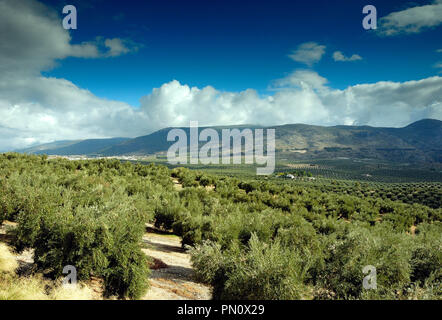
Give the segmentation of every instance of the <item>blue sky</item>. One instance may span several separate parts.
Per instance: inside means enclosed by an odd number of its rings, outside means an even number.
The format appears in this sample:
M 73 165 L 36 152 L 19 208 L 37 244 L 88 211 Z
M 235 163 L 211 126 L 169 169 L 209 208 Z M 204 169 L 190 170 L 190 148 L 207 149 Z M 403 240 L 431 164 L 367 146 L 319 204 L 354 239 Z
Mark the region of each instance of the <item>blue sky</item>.
M 413 1 L 356 0 L 268 1 L 182 1 L 0 0 L 0 150 L 9 150 L 57 140 L 142 136 L 166 127 L 188 126 L 190 121 L 198 121 L 201 126 L 252 124 L 269 126 L 296 123 L 331 126 L 336 125 L 364 125 L 390 127 L 402 127 L 424 118 L 442 119 L 442 0 Z M 377 30 L 365 30 L 362 26 L 364 15 L 361 10 L 367 3 L 377 8 Z M 77 30 L 64 30 L 62 8 L 67 4 L 77 7 Z
M 127 102 L 133 106 L 138 106 L 141 97 L 162 84 L 175 79 L 190 86 L 204 87 L 210 85 L 222 91 L 240 91 L 253 87 L 261 94 L 268 94 L 268 87 L 272 80 L 283 77 L 295 69 L 308 67 L 287 57 L 301 43 L 313 41 L 327 48 L 322 60 L 310 68 L 328 79 L 330 87 L 340 89 L 356 84 L 383 81 L 402 81 L 423 79 L 438 74 L 439 69 L 433 67 L 442 57 L 436 50 L 442 47 L 442 30 L 441 26 L 415 34 L 408 34 L 385 38 L 362 28 L 362 8 L 367 4 L 376 5 L 378 18 L 414 5 L 425 5 L 433 1 L 360 1 L 356 0 L 286 1 L 82 1 L 65 1 L 44 1 L 61 13 L 61 8 L 66 4 L 74 4 L 78 11 L 78 29 L 70 31 L 73 44 L 88 41 L 97 37 L 127 39 L 137 44 L 138 50 L 125 55 L 106 59 L 88 59 L 68 58 L 58 62 L 59 66 L 43 74 L 70 80 L 80 87 L 89 89 L 98 96 Z M 363 60 L 348 62 L 335 62 L 332 57 L 334 51 L 340 51 L 345 55 L 359 54 Z

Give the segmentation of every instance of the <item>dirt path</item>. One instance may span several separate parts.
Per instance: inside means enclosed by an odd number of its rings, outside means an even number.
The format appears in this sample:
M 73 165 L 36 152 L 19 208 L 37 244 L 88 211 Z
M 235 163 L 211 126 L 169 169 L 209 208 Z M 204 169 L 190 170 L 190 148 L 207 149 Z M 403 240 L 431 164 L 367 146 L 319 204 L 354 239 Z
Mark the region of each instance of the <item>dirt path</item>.
M 183 189 L 183 187 L 178 180 L 179 179 L 177 179 L 175 178 L 171 180 L 173 181 L 175 190 L 179 190 Z
M 181 242 L 179 237 L 174 235 L 159 231 L 151 225 L 147 225 L 147 231 L 143 238 L 143 246 L 142 251 L 154 260 L 151 266 L 150 285 L 150 289 L 142 299 L 145 300 L 207 300 L 211 299 L 210 287 L 196 282 L 193 278 L 193 271 L 190 260 L 189 254 L 181 248 Z M 26 276 L 32 274 L 33 264 L 33 250 L 30 249 L 18 254 L 13 255 L 19 264 L 19 274 Z M 93 299 L 103 299 L 102 295 L 102 281 L 99 279 L 93 279 L 84 283 L 92 289 L 94 294 Z M 10 238 L 7 234 L 7 229 L 14 228 L 17 224 L 5 221 L 0 227 L 0 242 L 10 244 Z
M 208 286 L 195 282 L 189 254 L 184 251 L 181 247 L 180 238 L 174 235 L 160 232 L 150 225 L 147 228 L 148 231 L 143 238 L 143 243 L 146 247 L 142 249 L 144 253 L 154 259 L 150 279 L 151 286 L 149 292 L 141 299 L 148 300 L 207 300 L 211 298 L 210 289 Z

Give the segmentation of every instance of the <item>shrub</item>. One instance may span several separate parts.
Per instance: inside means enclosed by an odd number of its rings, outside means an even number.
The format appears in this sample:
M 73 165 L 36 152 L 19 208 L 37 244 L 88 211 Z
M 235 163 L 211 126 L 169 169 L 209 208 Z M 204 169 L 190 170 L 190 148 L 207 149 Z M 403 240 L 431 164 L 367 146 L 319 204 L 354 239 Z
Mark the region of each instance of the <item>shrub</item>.
M 88 279 L 91 275 L 104 276 L 107 293 L 134 298 L 139 298 L 147 288 L 147 279 L 149 272 L 146 259 L 139 246 L 144 229 L 144 222 L 141 217 L 134 216 L 129 208 L 117 205 L 113 208 L 77 208 L 72 211 L 67 210 L 55 212 L 44 212 L 40 217 L 40 221 L 32 245 L 35 249 L 34 258 L 38 267 L 43 270 L 49 270 L 56 277 L 61 276 L 64 266 L 71 265 L 76 267 L 79 280 Z M 18 224 L 19 235 L 22 224 Z
M 327 239 L 327 249 L 328 255 L 325 260 L 325 266 L 319 276 L 318 286 L 333 292 L 338 299 L 361 298 L 363 292 L 362 281 L 365 276 L 362 271 L 365 266 L 371 265 L 377 268 L 377 296 L 386 298 L 392 297 L 397 290 L 402 290 L 410 281 L 411 266 L 410 265 L 411 249 L 406 235 L 393 233 L 391 226 L 385 225 L 383 226 L 376 226 L 371 233 L 365 226 L 353 227 L 349 233 L 338 233 Z
M 200 279 L 211 284 L 213 288 L 213 299 L 250 299 L 254 300 L 293 299 L 308 298 L 310 289 L 302 283 L 306 272 L 302 267 L 301 258 L 296 253 L 286 249 L 278 242 L 269 245 L 259 241 L 255 234 L 251 236 L 248 249 L 244 251 L 235 245 L 226 252 L 222 252 L 219 246 L 213 243 L 205 243 L 191 251 L 193 264 Z
M 412 271 L 411 280 L 423 284 L 427 279 L 432 278 L 438 283 L 442 283 L 442 241 L 441 237 L 442 227 L 442 223 L 437 223 L 429 224 L 425 223 L 420 225 L 416 231 L 416 237 L 414 244 L 411 260 Z

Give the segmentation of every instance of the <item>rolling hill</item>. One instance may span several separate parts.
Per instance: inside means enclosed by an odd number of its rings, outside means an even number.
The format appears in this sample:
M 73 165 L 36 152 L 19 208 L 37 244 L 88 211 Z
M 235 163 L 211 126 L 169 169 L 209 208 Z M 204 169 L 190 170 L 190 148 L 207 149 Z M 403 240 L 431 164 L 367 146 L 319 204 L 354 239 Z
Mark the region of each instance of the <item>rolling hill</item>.
M 270 127 L 276 129 L 276 146 L 277 156 L 291 159 L 343 157 L 366 158 L 403 162 L 442 162 L 442 121 L 430 119 L 425 119 L 413 123 L 403 128 L 384 128 L 365 126 L 335 126 L 329 127 L 300 124 L 292 124 Z M 55 155 L 76 155 L 80 154 L 87 155 L 117 156 L 126 155 L 149 155 L 166 152 L 172 143 L 167 141 L 167 134 L 171 128 L 165 128 L 148 135 L 131 139 L 125 138 L 82 140 L 83 141 L 61 141 L 20 151 L 22 152 Z M 253 130 L 262 127 L 246 125 L 247 126 L 231 126 L 227 128 L 249 128 Z M 220 133 L 224 127 L 212 127 Z M 189 128 L 182 128 L 185 131 L 189 137 Z
M 17 150 L 15 151 L 22 153 L 38 154 L 57 155 L 101 155 L 100 151 L 104 149 L 108 148 L 114 145 L 122 143 L 131 139 L 127 138 L 112 138 L 108 139 L 91 139 L 71 141 L 56 141 L 52 143 L 44 144 L 25 149 Z

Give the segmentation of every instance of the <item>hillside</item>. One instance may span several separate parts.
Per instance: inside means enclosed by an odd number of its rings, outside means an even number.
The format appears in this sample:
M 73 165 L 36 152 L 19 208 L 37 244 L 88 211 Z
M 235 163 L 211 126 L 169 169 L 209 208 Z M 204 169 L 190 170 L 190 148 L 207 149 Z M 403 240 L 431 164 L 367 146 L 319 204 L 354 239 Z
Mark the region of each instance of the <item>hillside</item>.
M 403 128 L 381 128 L 366 126 L 335 126 L 329 127 L 300 124 L 292 124 L 270 127 L 276 129 L 276 150 L 279 158 L 300 159 L 344 157 L 365 158 L 403 162 L 442 162 L 442 121 L 429 119 L 424 119 L 411 124 Z M 129 139 L 124 138 L 87 140 L 72 142 L 66 142 L 61 146 L 56 143 L 46 146 L 33 147 L 22 152 L 67 155 L 77 154 L 113 156 L 120 155 L 149 155 L 166 151 L 172 143 L 167 141 L 167 134 L 171 128 L 165 128 L 148 135 Z M 245 127 L 255 129 L 260 126 L 234 126 L 240 129 Z M 224 127 L 213 127 L 220 133 Z M 188 133 L 190 128 L 180 128 Z
M 108 148 L 114 145 L 120 144 L 130 139 L 128 138 L 111 138 L 109 139 L 92 139 L 73 141 L 58 141 L 51 143 L 20 150 L 17 151 L 23 153 L 36 154 L 59 155 L 99 155 L 101 150 Z

